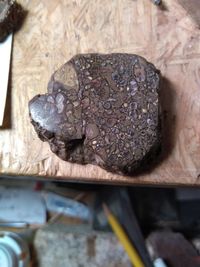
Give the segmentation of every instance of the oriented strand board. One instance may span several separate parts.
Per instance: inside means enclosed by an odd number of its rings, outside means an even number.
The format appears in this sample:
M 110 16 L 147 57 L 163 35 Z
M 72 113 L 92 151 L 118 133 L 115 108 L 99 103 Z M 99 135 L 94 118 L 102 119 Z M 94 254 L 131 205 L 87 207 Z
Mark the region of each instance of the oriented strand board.
M 20 2 L 29 10 L 25 23 L 20 31 L 15 35 L 12 62 L 12 72 L 6 112 L 6 119 L 4 123 L 4 128 L 0 130 L 0 173 L 14 175 L 29 175 L 77 181 L 86 181 L 131 184 L 150 184 L 169 185 L 173 184 L 188 185 L 200 184 L 200 123 L 199 119 L 200 113 L 200 32 L 196 25 L 178 1 L 170 0 L 166 1 L 165 9 L 160 9 L 149 1 L 145 0 L 25 0 Z M 64 162 L 51 153 L 47 144 L 40 141 L 29 121 L 28 110 L 28 101 L 36 94 L 45 92 L 50 75 L 62 64 L 78 53 L 87 53 L 89 52 L 101 52 L 105 53 L 118 52 L 137 53 L 152 61 L 161 71 L 163 75 L 162 97 L 165 127 L 163 140 L 165 151 L 163 161 L 148 173 L 135 178 L 116 175 L 112 174 L 92 165 L 82 166 Z
M 192 17 L 199 27 L 200 29 L 200 1 L 198 0 L 179 0 L 179 2 L 186 10 L 191 17 Z

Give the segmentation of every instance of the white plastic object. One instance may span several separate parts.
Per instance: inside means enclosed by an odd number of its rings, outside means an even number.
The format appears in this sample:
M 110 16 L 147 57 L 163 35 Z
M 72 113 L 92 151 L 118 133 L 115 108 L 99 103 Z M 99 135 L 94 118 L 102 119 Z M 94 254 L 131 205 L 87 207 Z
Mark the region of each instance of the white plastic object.
M 7 94 L 7 90 L 9 77 L 10 61 L 12 48 L 12 44 L 13 34 L 10 34 L 6 39 L 5 41 L 0 43 L 0 56 L 1 60 L 0 65 L 0 88 L 1 95 L 0 100 L 0 127 L 3 123 L 3 122 L 5 107 Z
M 29 265 L 30 259 L 30 255 L 28 246 L 25 240 L 22 239 L 18 234 L 11 232 L 0 232 L 0 266 L 5 267 L 28 267 Z
M 154 267 L 167 267 L 167 266 L 161 258 L 157 258 L 154 262 Z

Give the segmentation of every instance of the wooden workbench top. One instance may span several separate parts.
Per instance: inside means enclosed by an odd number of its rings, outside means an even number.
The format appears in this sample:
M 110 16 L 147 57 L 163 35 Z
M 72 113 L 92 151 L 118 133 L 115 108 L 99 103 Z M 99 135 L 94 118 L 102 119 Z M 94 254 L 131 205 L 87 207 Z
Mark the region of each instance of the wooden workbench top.
M 10 82 L 4 127 L 0 129 L 0 175 L 39 176 L 74 181 L 107 182 L 115 184 L 130 184 L 189 185 L 200 184 L 200 35 L 200 31 L 178 2 L 173 0 L 165 1 L 167 5 L 163 11 L 147 0 L 66 0 L 25 0 L 20 1 L 29 12 L 22 28 L 14 37 L 14 41 Z M 137 177 L 126 177 L 112 174 L 92 165 L 83 166 L 65 162 L 57 158 L 50 150 L 48 144 L 39 140 L 30 122 L 28 114 L 28 101 L 36 94 L 45 93 L 50 75 L 61 65 L 77 53 L 87 53 L 90 52 L 100 52 L 105 53 L 118 52 L 135 53 L 145 57 L 159 68 L 164 76 L 162 90 L 162 101 L 164 113 L 164 138 L 163 138 L 165 153 L 162 161 L 150 172 Z

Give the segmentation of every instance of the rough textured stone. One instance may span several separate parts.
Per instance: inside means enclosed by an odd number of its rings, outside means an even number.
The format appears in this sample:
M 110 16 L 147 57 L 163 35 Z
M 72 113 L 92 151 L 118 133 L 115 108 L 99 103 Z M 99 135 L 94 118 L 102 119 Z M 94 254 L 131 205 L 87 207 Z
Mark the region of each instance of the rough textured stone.
M 36 266 L 41 267 L 47 267 L 51 266 L 62 267 L 103 267 L 101 266 L 110 267 L 130 267 L 132 266 L 127 255 L 122 246 L 114 235 L 110 233 L 105 233 L 93 231 L 88 231 L 84 228 L 79 230 L 72 226 L 70 228 L 66 225 L 58 225 L 56 231 L 56 224 L 53 231 L 52 228 L 38 230 L 35 237 L 33 244 L 34 244 L 35 256 L 37 258 L 37 262 Z
M 7 36 L 10 33 L 18 29 L 20 26 L 25 16 L 25 13 L 23 9 L 20 4 L 19 4 L 14 0 L 0 0 L 0 41 L 4 40 Z
M 150 63 L 140 56 L 128 54 L 85 54 L 75 56 L 52 75 L 48 87 L 48 93 L 44 95 L 36 95 L 29 103 L 29 108 L 31 120 L 39 137 L 44 141 L 48 141 L 52 151 L 58 155 L 61 159 L 73 162 L 85 164 L 89 163 L 96 164 L 110 171 L 121 173 L 131 174 L 156 156 L 160 146 L 160 127 L 159 104 L 159 71 Z

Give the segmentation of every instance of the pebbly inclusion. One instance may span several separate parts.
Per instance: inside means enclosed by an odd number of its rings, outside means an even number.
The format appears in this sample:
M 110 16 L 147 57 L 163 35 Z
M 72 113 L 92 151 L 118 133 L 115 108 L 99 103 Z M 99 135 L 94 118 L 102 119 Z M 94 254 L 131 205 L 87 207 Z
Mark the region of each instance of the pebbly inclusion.
M 148 164 L 152 162 L 157 155 L 161 144 L 161 134 L 159 88 L 160 74 L 156 68 L 142 57 L 132 54 L 126 54 L 117 53 L 113 54 L 84 54 L 76 55 L 53 74 L 48 85 L 48 93 L 36 96 L 29 102 L 29 109 L 31 121 L 40 139 L 49 143 L 52 151 L 58 155 L 61 159 L 82 164 L 96 164 L 105 169 L 112 172 L 128 174 L 133 174 L 139 169 L 143 169 Z

